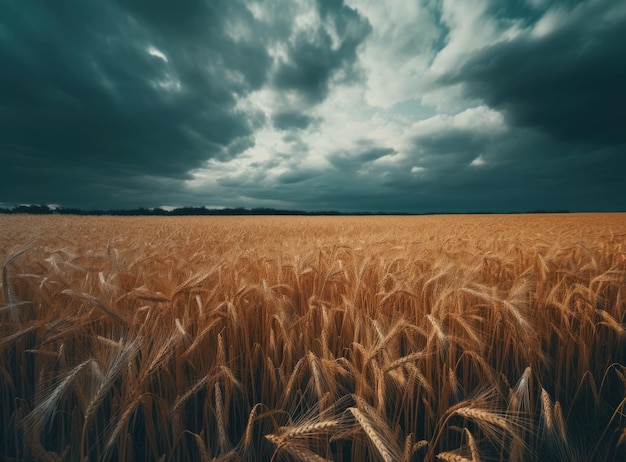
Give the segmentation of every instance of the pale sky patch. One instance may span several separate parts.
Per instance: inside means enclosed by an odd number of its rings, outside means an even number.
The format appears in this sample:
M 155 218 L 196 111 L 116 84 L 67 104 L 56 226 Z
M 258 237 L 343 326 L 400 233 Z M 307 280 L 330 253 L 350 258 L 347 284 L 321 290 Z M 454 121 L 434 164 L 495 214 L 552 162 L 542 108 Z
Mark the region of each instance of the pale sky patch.
M 383 2 L 372 0 L 354 0 L 349 3 L 367 16 L 373 27 L 373 32 L 368 38 L 360 51 L 360 61 L 366 73 L 366 102 L 372 106 L 386 108 L 403 101 L 413 98 L 420 98 L 428 81 L 426 72 L 434 54 L 432 46 L 439 36 L 439 31 L 432 21 L 429 10 L 421 2 Z M 394 45 L 390 53 L 390 44 Z
M 552 33 L 562 26 L 563 22 L 566 18 L 566 12 L 559 8 L 553 8 L 548 10 L 534 26 L 531 32 L 531 38 L 540 39 Z
M 493 20 L 484 14 L 488 5 L 488 0 L 443 0 L 442 18 L 450 29 L 449 38 L 445 47 L 437 55 L 430 69 L 436 75 L 440 75 L 461 65 L 471 52 L 492 42 L 496 36 L 496 28 Z
M 424 136 L 435 133 L 439 133 L 446 130 L 455 129 L 471 132 L 477 132 L 489 134 L 494 134 L 503 131 L 506 127 L 502 114 L 489 108 L 484 106 L 469 108 L 457 114 L 451 115 L 441 114 L 416 122 L 412 125 L 410 130 L 413 135 Z
M 167 56 L 162 52 L 156 48 L 150 45 L 147 49 L 148 54 L 149 54 L 162 60 L 167 63 L 169 62 Z
M 486 162 L 483 158 L 482 155 L 480 155 L 474 159 L 470 164 L 470 166 L 477 167 L 478 167 L 482 166 L 486 164 Z

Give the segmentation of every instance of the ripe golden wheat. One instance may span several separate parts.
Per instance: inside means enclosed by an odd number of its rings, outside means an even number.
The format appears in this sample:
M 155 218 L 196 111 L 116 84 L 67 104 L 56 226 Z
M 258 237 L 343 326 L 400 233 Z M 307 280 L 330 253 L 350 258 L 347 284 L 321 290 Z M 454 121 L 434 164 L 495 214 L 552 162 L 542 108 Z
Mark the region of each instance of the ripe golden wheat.
M 626 220 L 623 213 L 519 216 L 345 217 L 142 217 L 0 216 L 0 262 L 3 268 L 0 307 L 0 460 L 247 460 L 512 461 L 617 461 L 626 459 Z

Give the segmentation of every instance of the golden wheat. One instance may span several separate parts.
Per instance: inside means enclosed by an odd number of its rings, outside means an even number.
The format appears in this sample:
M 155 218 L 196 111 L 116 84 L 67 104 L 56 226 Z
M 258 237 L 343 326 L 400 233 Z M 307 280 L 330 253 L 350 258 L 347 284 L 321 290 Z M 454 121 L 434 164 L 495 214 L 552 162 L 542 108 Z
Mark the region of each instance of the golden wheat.
M 0 460 L 363 460 L 496 460 L 503 461 L 576 460 L 610 461 L 626 459 L 623 414 L 626 410 L 626 222 L 623 213 L 519 216 L 345 217 L 122 217 L 0 216 L 0 262 L 2 266 L 0 315 Z

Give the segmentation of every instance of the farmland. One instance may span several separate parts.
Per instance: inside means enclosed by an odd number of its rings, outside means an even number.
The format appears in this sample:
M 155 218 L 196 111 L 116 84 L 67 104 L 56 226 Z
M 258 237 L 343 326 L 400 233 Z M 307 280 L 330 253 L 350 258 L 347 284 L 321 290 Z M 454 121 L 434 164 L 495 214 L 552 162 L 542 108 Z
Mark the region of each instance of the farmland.
M 626 214 L 548 214 L 544 215 L 381 217 L 152 217 L 0 216 L 0 260 L 3 264 L 0 313 L 0 459 L 75 460 L 199 460 L 566 461 L 622 461 L 626 453 Z

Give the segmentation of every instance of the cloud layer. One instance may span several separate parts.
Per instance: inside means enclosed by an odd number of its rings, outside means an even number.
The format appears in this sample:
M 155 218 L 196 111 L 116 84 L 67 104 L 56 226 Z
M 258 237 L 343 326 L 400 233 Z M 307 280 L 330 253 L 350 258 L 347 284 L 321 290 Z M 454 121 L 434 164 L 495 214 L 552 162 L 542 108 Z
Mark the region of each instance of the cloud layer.
M 0 204 L 43 203 L 85 208 L 122 208 L 190 205 L 294 208 L 306 210 L 444 212 L 531 210 L 535 209 L 626 210 L 622 175 L 626 165 L 626 5 L 609 0 L 566 1 L 424 0 L 412 3 L 359 0 L 186 1 L 132 0 L 92 3 L 75 0 L 66 2 L 0 3 L 0 159 Z

